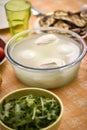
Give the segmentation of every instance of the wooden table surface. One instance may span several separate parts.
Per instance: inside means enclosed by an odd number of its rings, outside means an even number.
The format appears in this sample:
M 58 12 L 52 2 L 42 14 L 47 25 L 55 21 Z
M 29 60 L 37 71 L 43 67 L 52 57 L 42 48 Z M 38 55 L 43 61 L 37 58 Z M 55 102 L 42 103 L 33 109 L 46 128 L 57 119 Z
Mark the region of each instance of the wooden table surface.
M 60 97 L 63 103 L 64 107 L 64 111 L 60 126 L 59 126 L 58 130 L 87 130 L 87 53 L 86 55 L 82 61 L 79 71 L 79 72 L 76 79 L 68 85 L 58 89 L 50 90 L 51 91 Z M 77 11 L 85 4 L 87 4 L 87 0 L 78 0 L 80 1 L 72 0 L 34 0 L 30 0 L 31 3 L 38 8 L 46 12 L 54 11 L 55 10 L 59 9 L 69 11 Z M 5 95 L 10 92 L 14 90 L 26 87 L 29 87 L 24 85 L 16 78 L 13 69 L 10 63 L 6 60 L 6 62 L 2 65 L 0 67 L 0 72 L 2 75 L 3 80 L 2 84 L 0 88 L 0 99 Z M 9 29 L 2 29 L 4 30 L 0 30 L 0 35 L 4 37 L 7 42 L 11 37 L 10 32 L 9 34 Z M 29 26 L 31 29 L 34 25 L 36 19 L 38 19 L 34 16 L 31 16 L 30 23 L 29 21 Z M 87 38 L 83 39 L 85 40 L 87 44 Z

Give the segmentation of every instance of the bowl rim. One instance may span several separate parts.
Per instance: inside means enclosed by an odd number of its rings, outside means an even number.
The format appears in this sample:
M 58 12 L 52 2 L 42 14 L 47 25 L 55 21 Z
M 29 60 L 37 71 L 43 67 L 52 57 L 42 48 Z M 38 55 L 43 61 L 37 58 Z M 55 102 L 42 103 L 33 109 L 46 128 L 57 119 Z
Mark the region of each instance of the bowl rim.
M 66 69 L 70 67 L 71 67 L 77 63 L 82 60 L 86 53 L 87 49 L 87 47 L 85 41 L 80 37 L 82 36 L 80 36 L 74 32 L 71 31 L 66 29 L 55 27 L 40 27 L 38 28 L 32 28 L 19 33 L 12 37 L 7 43 L 5 47 L 5 53 L 8 60 L 14 65 L 21 69 L 29 71 L 46 71 L 44 70 L 48 71 L 57 70 L 57 69 L 62 70 Z M 36 29 L 39 34 L 41 32 L 37 30 L 44 30 L 42 31 L 47 30 L 51 30 L 49 29 L 54 30 L 54 29 L 60 31 L 65 32 L 72 35 L 73 36 L 79 39 L 80 39 L 81 43 L 83 48 L 81 54 L 73 61 L 68 64 L 58 67 L 50 68 L 38 68 L 26 66 L 19 63 L 12 58 L 9 53 L 9 50 L 8 50 L 10 46 L 11 42 L 15 41 L 13 40 L 20 36 L 24 34 L 26 34 L 30 32 L 31 31 L 35 31 Z
M 0 35 L 0 38 L 4 43 L 5 44 L 3 50 L 4 48 L 4 53 L 5 51 L 6 42 L 4 38 Z M 1 66 L 6 60 L 6 56 L 4 56 L 4 57 L 0 63 Z M 0 47 L 1 47 L 1 46 L 0 45 Z
M 34 88 L 23 88 L 15 90 L 11 92 L 10 92 L 3 97 L 2 99 L 1 97 L 0 104 L 7 98 L 11 95 L 22 91 L 26 91 L 31 90 L 36 91 L 34 90 L 38 91 L 42 91 L 53 96 L 59 103 L 60 104 L 60 108 L 61 110 L 59 115 L 57 119 L 50 125 L 46 127 L 41 129 L 42 130 L 48 130 L 48 128 L 51 128 L 54 124 L 55 126 L 57 122 L 58 123 L 61 119 L 63 115 L 64 109 L 63 103 L 62 102 L 59 96 L 49 90 L 46 89 L 33 87 Z M 0 124 L 9 130 L 13 130 L 13 129 L 4 124 L 0 119 Z

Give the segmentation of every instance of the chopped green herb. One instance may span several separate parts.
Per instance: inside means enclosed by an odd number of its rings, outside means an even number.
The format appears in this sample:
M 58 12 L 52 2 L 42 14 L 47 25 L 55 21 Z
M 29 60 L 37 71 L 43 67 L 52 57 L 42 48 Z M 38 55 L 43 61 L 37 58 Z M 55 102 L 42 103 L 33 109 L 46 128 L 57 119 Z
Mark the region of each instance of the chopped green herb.
M 0 114 L 0 118 L 3 122 L 4 123 L 11 128 L 15 129 L 16 130 L 39 130 L 48 126 L 54 122 L 58 117 L 60 113 L 60 106 L 58 102 L 59 101 L 57 101 L 53 98 L 51 99 L 44 96 L 40 97 L 41 96 L 35 96 L 31 94 L 30 95 L 24 96 L 18 99 L 8 101 L 7 104 L 5 101 L 4 103 L 1 110 Z

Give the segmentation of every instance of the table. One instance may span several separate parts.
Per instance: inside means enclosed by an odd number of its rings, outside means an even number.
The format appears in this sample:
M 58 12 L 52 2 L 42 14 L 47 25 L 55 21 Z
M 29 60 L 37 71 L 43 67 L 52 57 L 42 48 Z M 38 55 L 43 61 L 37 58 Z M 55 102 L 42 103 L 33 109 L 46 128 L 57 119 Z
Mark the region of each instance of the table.
M 75 80 L 73 81 L 68 85 L 58 89 L 50 90 L 51 91 L 60 97 L 63 103 L 64 107 L 64 111 L 62 119 L 59 127 L 58 130 L 87 130 L 87 53 L 86 55 L 82 61 L 79 72 Z M 39 1 L 34 0 L 30 0 L 30 1 L 33 5 L 34 6 L 46 12 L 53 11 L 59 9 L 68 11 L 77 11 L 85 4 L 87 4 L 87 0 L 78 0 L 80 1 L 72 0 L 37 0 Z M 17 89 L 28 87 L 23 84 L 17 79 L 15 75 L 12 67 L 8 60 L 2 65 L 0 67 L 0 73 L 2 74 L 3 80 L 2 84 L 0 88 L 0 99 L 5 95 L 10 92 Z M 0 30 L 0 35 L 4 37 L 7 42 L 11 37 L 10 32 L 9 34 L 9 29 L 3 29 L 5 30 Z M 34 25 L 36 18 L 35 16 L 31 16 L 30 23 L 29 21 L 29 26 L 31 29 Z M 87 44 L 87 38 L 83 39 L 85 40 Z

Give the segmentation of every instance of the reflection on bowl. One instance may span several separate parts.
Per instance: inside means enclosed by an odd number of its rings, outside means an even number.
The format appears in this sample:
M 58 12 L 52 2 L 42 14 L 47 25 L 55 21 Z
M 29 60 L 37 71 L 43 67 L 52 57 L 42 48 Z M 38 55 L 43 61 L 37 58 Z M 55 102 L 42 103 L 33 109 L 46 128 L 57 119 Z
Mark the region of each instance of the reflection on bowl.
M 6 50 L 5 48 L 6 55 L 8 59 L 12 65 L 15 71 L 16 76 L 25 84 L 29 86 L 33 86 L 38 87 L 49 89 L 57 88 L 65 85 L 69 83 L 76 77 L 81 61 L 86 53 L 86 45 L 82 38 L 75 33 L 64 29 L 58 28 L 51 27 L 47 28 L 41 28 L 28 30 L 14 36 L 6 45 Z
M 16 90 L 10 93 L 1 99 L 0 104 L 0 126 L 1 130 L 13 130 L 13 128 L 19 130 L 23 129 L 27 130 L 31 128 L 33 129 L 31 130 L 40 130 L 38 129 L 45 130 L 57 130 L 60 123 L 61 117 L 62 119 L 63 111 L 63 106 L 62 102 L 58 96 L 57 96 L 53 93 L 47 90 L 38 88 L 25 88 L 17 90 Z M 14 113 L 14 116 L 13 116 L 8 113 Z M 56 120 L 54 120 L 53 116 L 56 116 Z M 33 114 L 32 115 L 32 110 L 35 113 Z M 16 102 L 16 104 L 13 103 L 11 102 Z M 39 107 L 40 103 L 42 105 Z M 48 120 L 48 122 L 46 122 L 45 121 L 46 120 Z M 47 107 L 50 107 L 48 110 Z M 24 112 L 24 117 L 22 117 L 23 115 Z M 9 124 L 10 126 L 7 125 L 5 124 Z M 25 107 L 26 105 L 27 103 L 27 107 Z M 5 106 L 4 108 L 3 110 L 3 106 Z M 51 118 L 50 116 L 49 114 L 51 114 Z M 11 111 L 14 110 L 15 108 L 15 111 Z M 15 117 L 16 119 L 12 118 Z M 17 123 L 14 123 L 12 122 L 16 122 Z M 55 106 L 55 107 L 52 106 L 56 105 Z M 30 111 L 28 111 L 29 108 Z M 43 119 L 44 117 L 46 119 Z M 47 123 L 48 123 L 48 125 L 46 124 Z M 33 99 L 32 97 L 33 95 Z M 24 104 L 24 108 L 23 106 Z M 27 114 L 26 113 L 27 110 Z M 45 111 L 45 115 L 44 113 Z M 10 116 L 10 120 L 9 118 Z M 41 118 L 42 116 L 43 118 Z M 25 119 L 25 121 L 23 120 Z M 35 123 L 36 121 L 36 125 Z M 11 129 L 10 127 L 11 125 Z M 46 100 L 43 100 L 44 99 Z M 56 112 L 58 113 L 55 113 Z M 43 116 L 44 115 L 46 116 Z M 5 119 L 7 120 L 4 120 Z M 52 121 L 53 120 L 55 121 Z M 23 122 L 24 121 L 24 124 Z
M 0 65 L 2 65 L 5 61 L 6 59 L 4 50 L 6 43 L 4 39 L 0 36 Z

